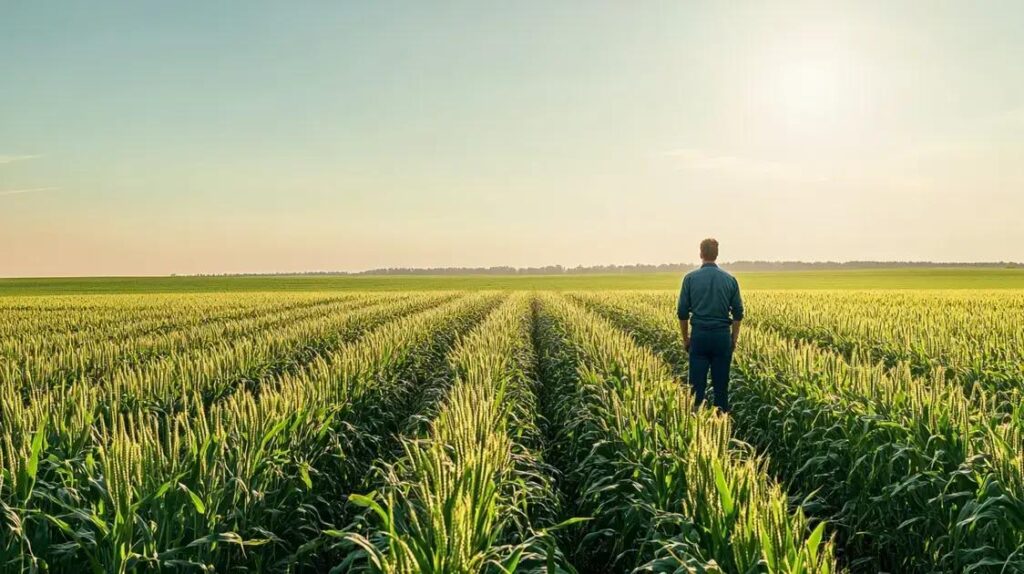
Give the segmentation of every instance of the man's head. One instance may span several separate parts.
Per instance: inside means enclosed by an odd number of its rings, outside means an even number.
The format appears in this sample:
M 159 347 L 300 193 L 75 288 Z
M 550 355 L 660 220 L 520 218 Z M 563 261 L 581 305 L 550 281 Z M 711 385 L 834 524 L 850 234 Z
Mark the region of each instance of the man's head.
M 717 240 L 712 238 L 706 238 L 700 244 L 700 256 L 703 262 L 715 262 L 718 256 L 719 245 Z

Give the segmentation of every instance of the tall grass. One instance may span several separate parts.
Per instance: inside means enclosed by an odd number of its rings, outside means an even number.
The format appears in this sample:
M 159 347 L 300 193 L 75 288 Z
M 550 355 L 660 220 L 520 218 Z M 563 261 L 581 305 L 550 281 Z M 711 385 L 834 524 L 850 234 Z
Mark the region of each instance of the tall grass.
M 379 491 L 367 496 L 353 496 L 354 501 L 369 507 L 370 533 L 337 533 L 358 548 L 341 566 L 351 569 L 393 573 L 472 573 L 494 571 L 561 570 L 564 564 L 543 524 L 557 514 L 557 502 L 549 476 L 534 450 L 540 439 L 535 421 L 534 360 L 531 342 L 531 308 L 528 296 L 515 295 L 454 348 L 448 359 L 456 378 L 441 409 L 423 438 L 410 437 L 403 441 L 403 457 L 386 467 L 386 483 Z
M 258 570 L 285 569 L 316 558 L 304 555 L 300 546 L 345 512 L 338 488 L 351 489 L 367 470 L 362 452 L 372 452 L 402 415 L 377 416 L 400 403 L 424 380 L 417 373 L 428 373 L 435 357 L 442 357 L 456 335 L 476 322 L 498 300 L 494 294 L 468 297 L 394 321 L 370 331 L 357 341 L 319 355 L 305 368 L 265 381 L 259 393 L 244 390 L 209 406 L 200 394 L 185 394 L 190 406 L 171 416 L 150 412 L 104 413 L 114 400 L 103 390 L 76 384 L 66 396 L 46 395 L 24 407 L 20 400 L 4 402 L 4 440 L 0 453 L 3 483 L 0 499 L 8 535 L 0 541 L 0 563 L 27 570 L 88 568 L 94 572 L 118 572 L 144 568 L 229 569 L 241 565 Z M 350 483 L 339 485 L 340 476 L 348 476 Z M 409 309 L 400 302 L 393 309 Z
M 0 572 L 293 572 L 341 570 L 380 572 L 833 572 L 839 565 L 860 572 L 1024 572 L 1024 407 L 1020 399 L 1023 300 L 1019 293 L 757 293 L 749 297 L 750 317 L 736 359 L 732 416 L 693 407 L 670 292 L 540 294 L 398 293 L 9 297 L 0 301 Z
M 577 515 L 593 516 L 576 538 L 578 568 L 590 572 L 637 570 L 660 572 L 696 571 L 715 572 L 831 572 L 836 570 L 830 542 L 824 538 L 824 523 L 812 529 L 799 510 L 791 513 L 784 492 L 764 473 L 764 462 L 733 441 L 730 420 L 709 410 L 692 410 L 693 397 L 674 380 L 668 366 L 603 320 L 561 298 L 546 296 L 543 300 L 541 329 L 543 374 L 559 382 L 561 399 L 554 408 L 563 444 L 557 465 L 566 472 Z
M 813 513 L 832 522 L 839 530 L 846 561 L 857 571 L 1016 571 L 1024 567 L 1024 508 L 1021 497 L 1022 457 L 1019 424 L 993 418 L 991 403 L 967 400 L 958 384 L 948 382 L 942 369 L 925 378 L 914 377 L 908 364 L 893 368 L 861 359 L 856 352 L 850 360 L 807 344 L 794 343 L 765 330 L 747 328 L 734 364 L 742 378 L 734 383 L 734 413 L 740 436 L 772 454 L 772 466 L 794 493 L 814 497 Z M 637 339 L 677 361 L 682 361 L 676 320 L 668 305 L 651 306 L 639 296 L 577 295 L 631 331 Z
M 967 395 L 986 395 L 1004 402 L 1004 411 L 1021 402 L 1024 377 L 1024 330 L 1017 324 L 1024 313 L 1024 295 L 1014 291 L 985 291 L 959 292 L 938 291 L 926 293 L 863 292 L 859 293 L 809 292 L 798 296 L 777 292 L 756 292 L 748 296 L 752 323 L 778 331 L 783 336 L 815 342 L 849 356 L 856 351 L 888 365 L 907 364 L 917 376 L 928 376 L 936 368 L 942 369 L 947 378 L 960 383 Z

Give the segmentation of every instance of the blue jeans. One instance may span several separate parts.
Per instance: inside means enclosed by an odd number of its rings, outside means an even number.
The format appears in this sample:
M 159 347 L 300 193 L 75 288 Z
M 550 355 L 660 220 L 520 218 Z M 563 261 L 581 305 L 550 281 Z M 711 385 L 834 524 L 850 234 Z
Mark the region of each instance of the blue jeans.
M 695 396 L 696 405 L 699 406 L 705 402 L 708 372 L 710 371 L 714 393 L 714 406 L 725 412 L 729 411 L 728 389 L 732 352 L 731 331 L 727 328 L 719 330 L 694 330 L 691 335 L 689 358 L 689 381 Z

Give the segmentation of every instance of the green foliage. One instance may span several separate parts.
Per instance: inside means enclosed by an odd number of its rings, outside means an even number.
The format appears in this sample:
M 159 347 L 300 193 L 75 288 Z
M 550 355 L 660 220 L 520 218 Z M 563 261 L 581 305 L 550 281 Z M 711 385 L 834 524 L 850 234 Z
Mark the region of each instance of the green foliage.
M 569 498 L 577 503 L 573 513 L 593 517 L 571 542 L 581 570 L 594 572 L 632 570 L 660 572 L 692 571 L 761 572 L 833 572 L 835 567 L 831 544 L 818 535 L 812 544 L 810 527 L 800 511 L 791 514 L 782 488 L 766 475 L 763 462 L 742 446 L 733 442 L 730 420 L 709 410 L 693 411 L 693 397 L 675 381 L 668 366 L 605 321 L 561 298 L 546 296 L 539 322 L 543 377 L 557 386 L 552 417 L 560 429 L 557 465 L 566 473 Z
M 966 353 L 989 365 L 991 372 L 1006 372 L 1020 349 L 989 350 L 990 345 L 1012 345 L 1022 335 L 995 323 L 993 317 L 1021 316 L 1022 302 L 1017 294 L 808 294 L 795 301 L 779 293 L 758 293 L 748 298 L 749 320 L 734 362 L 733 413 L 738 435 L 771 455 L 771 470 L 781 477 L 792 494 L 806 498 L 808 513 L 835 525 L 847 564 L 854 570 L 911 572 L 1024 571 L 1024 530 L 1022 496 L 1024 492 L 1024 419 L 1010 406 L 1019 404 L 1019 392 L 994 380 L 982 381 L 954 366 Z M 580 293 L 575 297 L 604 314 L 674 363 L 676 373 L 686 373 L 685 356 L 678 352 L 678 327 L 669 293 L 632 296 Z M 918 369 L 910 351 L 927 335 L 930 369 Z M 847 339 L 846 348 L 836 348 L 837 334 L 862 329 L 871 324 L 871 337 Z M 802 328 L 802 342 L 784 338 Z M 959 308 L 970 310 L 970 319 L 958 317 Z M 957 332 L 955 339 L 930 334 Z M 879 348 L 900 356 L 885 358 Z M 988 339 L 1001 328 L 1005 335 Z
M 124 379 L 103 374 L 34 387 L 27 403 L 19 386 L 24 371 L 11 370 L 0 389 L 0 498 L 4 505 L 4 537 L 0 539 L 0 563 L 14 569 L 72 570 L 85 563 L 98 573 L 170 568 L 284 570 L 313 565 L 317 559 L 304 544 L 347 514 L 345 506 L 327 501 L 341 500 L 364 480 L 370 464 L 419 404 L 417 399 L 454 339 L 492 309 L 500 297 L 486 294 L 461 297 L 431 294 L 390 298 L 361 309 L 343 310 L 347 320 L 324 314 L 318 320 L 329 327 L 301 327 L 305 335 L 292 337 L 287 329 L 276 331 L 289 342 L 264 347 L 264 352 L 288 355 L 287 368 L 268 370 L 234 393 L 209 396 L 199 376 L 179 379 L 182 409 L 126 409 L 123 397 L 152 393 L 151 378 Z M 237 345 L 207 347 L 205 354 L 191 348 L 169 359 L 152 356 L 137 369 L 173 359 L 175 365 L 212 365 L 232 381 L 247 362 L 229 360 Z M 354 323 L 364 326 L 344 335 L 338 329 Z M 49 321 L 46 315 L 31 315 L 32 320 Z
M 0 298 L 0 572 L 289 572 L 360 571 L 405 573 L 608 572 L 998 572 L 1024 572 L 1024 418 L 1020 383 L 1024 378 L 1024 301 L 1018 291 L 749 291 L 747 322 L 735 360 L 732 416 L 693 407 L 673 307 L 677 277 L 661 291 L 507 293 L 489 288 L 511 285 L 591 288 L 615 284 L 615 277 L 471 278 L 481 292 L 434 291 L 452 280 L 386 278 L 426 292 L 249 293 L 11 297 Z M 283 285 L 262 278 L 231 290 Z M 765 275 L 742 279 L 761 286 L 777 280 Z M 915 280 L 954 281 L 919 272 Z
M 558 504 L 549 475 L 530 445 L 537 446 L 531 334 L 531 310 L 528 297 L 517 294 L 454 348 L 448 358 L 455 379 L 426 436 L 405 438 L 402 458 L 385 467 L 386 483 L 374 496 L 353 495 L 352 501 L 370 510 L 365 531 L 334 534 L 356 548 L 337 570 L 359 569 L 392 573 L 466 573 L 493 570 L 503 572 L 534 570 L 564 571 L 571 568 L 549 542 L 552 531 L 575 523 L 550 526 L 550 520 L 558 514 Z

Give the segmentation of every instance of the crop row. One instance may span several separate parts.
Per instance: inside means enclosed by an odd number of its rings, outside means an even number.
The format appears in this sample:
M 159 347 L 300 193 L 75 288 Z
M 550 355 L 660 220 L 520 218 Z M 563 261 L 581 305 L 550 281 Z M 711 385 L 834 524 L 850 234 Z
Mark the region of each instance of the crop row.
M 195 351 L 207 351 L 210 347 L 235 345 L 238 339 L 258 338 L 279 329 L 304 323 L 314 325 L 322 321 L 322 317 L 343 316 L 347 311 L 373 303 L 375 299 L 348 299 L 294 309 L 279 311 L 271 309 L 263 313 L 250 313 L 242 317 L 204 322 L 196 326 L 175 328 L 158 334 L 147 334 L 138 336 L 98 337 L 75 341 L 47 339 L 42 345 L 28 337 L 11 346 L 17 357 L 0 362 L 0 376 L 4 384 L 40 389 L 63 386 L 81 379 L 103 380 L 119 369 L 142 367 L 146 363 L 166 359 L 174 362 L 180 355 Z
M 69 571 L 86 565 L 96 572 L 124 572 L 140 568 L 186 567 L 227 569 L 240 564 L 257 571 L 304 559 L 300 546 L 344 513 L 343 495 L 356 488 L 377 450 L 385 447 L 390 428 L 402 423 L 434 365 L 457 335 L 479 320 L 498 301 L 494 295 L 469 296 L 418 312 L 399 302 L 391 316 L 405 315 L 364 332 L 357 340 L 317 354 L 308 364 L 264 380 L 258 392 L 245 388 L 209 406 L 193 396 L 191 407 L 175 414 L 141 411 L 102 413 L 105 405 L 66 408 L 64 413 L 47 409 L 6 410 L 3 441 L 0 445 L 0 504 L 13 536 L 0 540 L 0 564 Z M 63 405 L 93 397 L 83 385 Z
M 87 339 L 93 337 L 121 337 L 197 324 L 213 317 L 277 308 L 287 308 L 343 298 L 349 295 L 334 295 L 330 296 L 301 294 L 289 295 L 274 294 L 224 295 L 207 295 L 86 296 L 29 298 L 8 298 L 0 300 L 0 341 L 30 337 L 60 340 L 66 338 Z
M 791 513 L 785 493 L 764 473 L 764 462 L 733 440 L 730 420 L 709 410 L 692 410 L 693 396 L 675 380 L 668 366 L 603 319 L 560 297 L 544 296 L 538 327 L 543 380 L 554 387 L 550 418 L 558 429 L 552 461 L 566 476 L 564 487 L 576 515 L 591 517 L 573 541 L 575 559 L 582 571 L 597 572 L 636 569 L 658 572 L 832 572 L 835 567 L 831 543 L 823 538 L 824 522 L 812 530 L 799 509 Z
M 1024 381 L 1024 330 L 1018 325 L 1024 314 L 1024 296 L 1012 293 L 971 291 L 965 294 L 953 292 L 903 294 L 898 292 L 845 294 L 839 292 L 803 293 L 797 296 L 780 292 L 754 292 L 748 298 L 752 323 L 775 330 L 788 337 L 811 341 L 849 356 L 855 353 L 864 353 L 891 366 L 903 363 L 909 365 L 915 375 L 928 376 L 936 367 L 945 370 L 947 377 L 961 384 L 968 395 L 977 392 L 998 394 L 1001 400 L 1010 404 L 1019 404 Z
M 344 296 L 276 300 L 254 299 L 242 304 L 225 300 L 218 305 L 197 309 L 182 308 L 174 315 L 162 310 L 153 317 L 145 313 L 120 310 L 100 311 L 81 311 L 70 313 L 74 326 L 55 331 L 29 326 L 14 328 L 12 336 L 0 340 L 0 356 L 3 360 L 30 361 L 37 355 L 48 356 L 67 352 L 70 347 L 81 353 L 92 347 L 101 347 L 104 343 L 119 345 L 123 354 L 151 354 L 162 347 L 182 346 L 195 336 L 208 336 L 219 328 L 225 337 L 251 329 L 252 323 L 260 321 L 269 323 L 332 306 L 337 303 L 355 304 L 360 300 L 370 300 L 371 295 L 346 295 Z M 111 322 L 110 316 L 118 317 Z
M 402 441 L 402 455 L 396 462 L 383 465 L 384 485 L 370 496 L 353 496 L 358 503 L 372 508 L 365 532 L 336 533 L 353 546 L 343 566 L 377 572 L 414 573 L 420 572 L 455 573 L 482 572 L 494 567 L 504 571 L 528 571 L 564 561 L 550 537 L 551 522 L 560 512 L 550 472 L 542 463 L 539 452 L 542 441 L 536 422 L 537 413 L 531 299 L 524 294 L 516 294 L 452 349 L 448 360 L 454 380 L 442 405 L 424 436 L 410 436 Z
M 801 315 L 794 321 L 765 307 L 801 304 L 762 293 L 750 298 L 750 319 L 735 360 L 732 416 L 694 408 L 670 293 L 572 293 L 572 295 L 475 293 L 208 298 L 130 297 L 122 308 L 114 297 L 7 300 L 0 308 L 0 380 L 0 571 L 362 571 L 403 573 L 536 572 L 731 572 L 826 573 L 835 571 L 954 572 L 1024 572 L 1024 410 L 1011 407 L 1013 349 L 978 351 L 987 378 L 970 378 L 963 366 L 972 345 L 1014 345 L 1017 340 L 1004 329 L 989 339 L 968 323 L 971 313 L 995 322 L 989 306 L 951 297 L 949 324 L 934 328 L 970 332 L 957 340 L 916 344 L 917 327 L 883 336 L 879 312 L 866 332 L 849 309 L 836 311 L 838 326 Z M 941 322 L 943 316 L 921 307 L 895 311 L 889 322 Z M 819 311 L 856 304 L 820 296 Z M 903 299 L 861 293 L 857 304 Z M 1013 298 L 993 304 L 1020 316 Z M 24 327 L 38 330 L 23 343 L 14 334 Z M 857 345 L 856 336 L 878 337 Z
M 15 405 L 20 394 L 29 409 L 49 409 L 47 416 L 53 417 L 55 407 L 63 418 L 68 416 L 60 410 L 70 404 L 77 408 L 84 404 L 103 404 L 110 413 L 148 410 L 172 413 L 197 396 L 207 404 L 244 386 L 257 390 L 263 380 L 285 371 L 298 368 L 317 356 L 400 314 L 428 307 L 439 300 L 432 297 L 375 302 L 361 307 L 343 303 L 299 314 L 293 321 L 204 345 L 200 342 L 167 354 L 134 359 L 117 353 L 100 362 L 81 359 L 82 368 L 73 370 L 57 380 L 45 380 L 48 384 L 31 384 L 31 371 L 12 369 L 3 384 L 0 405 Z
M 496 309 L 500 295 L 480 294 L 453 299 L 450 295 L 398 298 L 327 316 L 297 337 L 287 330 L 266 328 L 267 345 L 253 349 L 246 341 L 265 335 L 249 334 L 138 363 L 133 377 L 118 377 L 119 370 L 24 394 L 5 384 L 0 442 L 0 505 L 8 537 L 0 542 L 0 561 L 7 569 L 110 572 L 162 569 L 324 570 L 330 565 L 389 572 L 594 571 L 702 569 L 708 571 L 830 572 L 835 566 L 822 523 L 812 530 L 800 512 L 792 513 L 780 488 L 764 474 L 764 462 L 732 443 L 729 421 L 706 411 L 692 413 L 689 394 L 672 380 L 669 368 L 600 319 L 559 297 L 515 295 Z M 377 492 L 352 500 L 373 510 L 363 514 L 345 502 L 351 492 Z M 233 381 L 233 392 L 209 394 L 213 381 Z M 247 365 L 275 365 L 284 357 L 287 367 L 251 370 Z
M 838 529 L 845 561 L 855 570 L 912 572 L 951 571 L 1018 571 L 1024 568 L 1024 453 L 1020 422 L 992 416 L 992 406 L 967 399 L 958 384 L 947 381 L 941 369 L 919 378 L 905 362 L 890 366 L 847 358 L 814 345 L 787 340 L 771 330 L 747 328 L 734 361 L 739 377 L 734 383 L 734 416 L 739 436 L 771 456 L 771 470 L 782 478 L 792 494 L 810 497 L 812 515 L 826 519 Z M 578 298 L 605 315 L 671 361 L 680 375 L 686 367 L 674 314 L 666 296 L 658 306 L 644 296 L 578 294 Z

